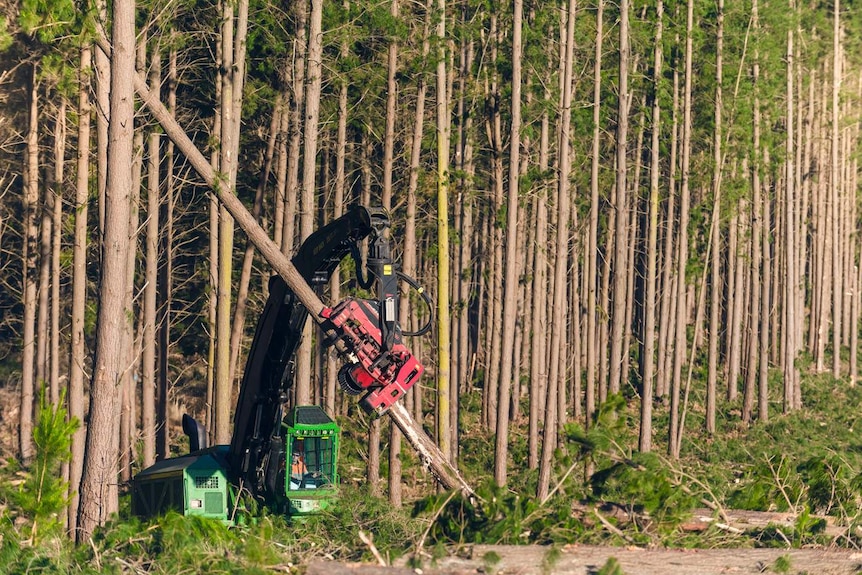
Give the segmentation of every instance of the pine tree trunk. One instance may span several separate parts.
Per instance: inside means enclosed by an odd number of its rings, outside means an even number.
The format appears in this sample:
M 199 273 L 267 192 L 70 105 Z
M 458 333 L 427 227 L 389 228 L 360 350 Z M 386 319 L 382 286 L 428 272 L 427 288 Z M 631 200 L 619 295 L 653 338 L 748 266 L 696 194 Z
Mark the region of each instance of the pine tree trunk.
M 585 423 L 589 427 L 596 405 L 596 391 L 599 350 L 598 345 L 598 312 L 597 303 L 598 262 L 600 255 L 598 249 L 598 233 L 600 204 L 599 193 L 599 171 L 601 132 L 600 115 L 601 91 L 601 74 L 604 0 L 597 0 L 593 98 L 593 131 L 591 159 L 589 236 L 587 250 L 588 267 L 587 272 L 587 333 Z M 603 382 L 599 381 L 597 385 L 604 386 Z
M 537 491 L 537 498 L 544 502 L 549 494 L 550 478 L 557 433 L 557 407 L 558 383 L 560 379 L 560 365 L 561 345 L 566 327 L 567 316 L 566 301 L 566 276 L 568 244 L 568 226 L 569 205 L 568 190 L 570 165 L 568 161 L 573 83 L 572 82 L 574 31 L 574 23 L 576 8 L 576 0 L 569 0 L 568 8 L 563 14 L 566 19 L 566 44 L 563 65 L 563 91 L 561 95 L 561 120 L 558 145 L 560 176 L 558 180 L 557 209 L 557 231 L 555 243 L 556 257 L 554 271 L 554 314 L 551 331 L 550 350 L 551 354 L 545 411 L 543 439 Z
M 311 0 L 311 6 L 306 63 L 307 68 L 305 81 L 305 113 L 302 186 L 300 209 L 300 238 L 303 242 L 314 230 L 314 219 L 315 205 L 314 196 L 316 185 L 317 136 L 319 120 L 322 64 L 322 20 L 323 0 Z M 296 405 L 310 404 L 312 400 L 311 392 L 313 383 L 310 371 L 312 354 L 312 327 L 309 321 L 305 326 L 302 340 L 297 357 Z
M 641 374 L 642 378 L 639 448 L 640 452 L 650 452 L 652 448 L 652 409 L 654 389 L 656 331 L 656 298 L 658 243 L 658 222 L 660 207 L 659 183 L 660 179 L 659 148 L 661 129 L 661 108 L 659 98 L 659 93 L 662 71 L 663 0 L 658 0 L 656 7 L 656 23 L 653 76 L 652 132 L 650 146 L 650 182 L 648 208 L 646 295 L 644 305 L 644 342 Z
M 613 281 L 613 306 L 610 345 L 610 358 L 608 388 L 610 394 L 619 393 L 622 376 L 623 356 L 628 351 L 623 349 L 624 332 L 627 328 L 625 324 L 625 314 L 628 303 L 626 296 L 627 278 L 631 273 L 627 265 L 628 233 L 627 166 L 628 110 L 628 84 L 630 49 L 629 44 L 629 0 L 620 0 L 620 17 L 619 32 L 620 36 L 619 61 L 618 110 L 616 140 L 616 174 L 614 208 L 616 212 Z
M 348 85 L 346 79 L 342 79 L 339 89 L 336 146 L 336 166 L 333 208 L 333 217 L 338 218 L 343 214 L 346 186 L 347 128 L 348 116 Z M 337 377 L 338 367 L 334 350 L 330 350 L 326 358 L 325 404 L 327 413 L 334 417 L 336 413 L 336 405 Z M 340 302 L 341 277 L 340 268 L 336 267 L 330 279 L 330 297 L 333 302 Z M 349 53 L 349 47 L 346 39 L 341 46 L 341 56 L 346 57 Z M 346 12 L 349 8 L 349 2 L 345 1 L 343 5 Z M 390 496 L 392 490 L 390 485 Z
M 87 221 L 88 213 L 91 110 L 90 93 L 90 79 L 92 50 L 86 43 L 81 49 L 79 79 L 76 185 L 74 209 L 74 236 L 72 274 L 71 348 L 70 355 L 68 398 L 69 407 L 68 416 L 70 420 L 76 419 L 82 423 L 71 437 L 71 454 L 69 466 L 69 506 L 67 512 L 67 524 L 70 533 L 76 533 L 80 481 L 82 472 L 86 429 L 84 423 L 84 385 L 86 353 L 84 335 L 87 288 Z
M 124 366 L 120 365 L 126 331 L 124 324 L 130 321 L 131 310 L 124 309 L 124 299 L 128 253 L 130 247 L 129 213 L 132 181 L 128 168 L 133 161 L 134 101 L 133 79 L 135 74 L 135 53 L 134 2 L 116 1 L 113 5 L 113 24 L 111 66 L 111 90 L 107 177 L 106 181 L 105 232 L 102 263 L 100 303 L 96 332 L 96 344 L 90 396 L 89 420 L 80 495 L 77 539 L 79 543 L 88 540 L 97 526 L 105 523 L 118 507 L 116 478 L 117 468 L 117 447 L 115 442 L 117 405 L 116 386 Z
M 39 275 L 37 290 L 36 350 L 36 386 L 41 387 L 47 383 L 48 371 L 48 344 L 51 279 L 50 275 L 51 269 L 52 219 L 52 183 L 49 176 L 42 190 L 41 204 L 38 210 L 40 222 L 39 255 L 38 261 Z
M 473 254 L 473 244 L 472 237 L 474 232 L 473 197 L 467 190 L 473 180 L 475 173 L 475 166 L 473 160 L 473 119 L 471 106 L 467 100 L 473 59 L 473 41 L 466 41 L 462 51 L 464 60 L 461 65 L 462 88 L 459 95 L 460 122 L 459 129 L 463 134 L 461 142 L 461 173 L 464 174 L 462 185 L 462 195 L 460 203 L 461 215 L 461 228 L 459 290 L 461 313 L 459 320 L 458 374 L 457 379 L 462 391 L 466 392 L 472 387 L 469 374 L 471 358 L 475 357 L 475 352 L 471 353 L 471 323 L 469 319 L 474 281 L 472 258 Z M 457 450 L 457 440 L 452 446 Z M 453 425 L 457 426 L 457 422 L 452 421 Z
M 437 442 L 440 449 L 447 458 L 451 455 L 451 444 L 449 403 L 450 387 L 449 357 L 450 351 L 449 268 L 449 223 L 448 206 L 449 184 L 449 129 L 446 63 L 446 0 L 437 0 L 437 6 L 440 16 L 437 23 L 436 34 L 439 42 L 436 73 L 437 149 L 437 217 L 438 251 L 437 325 L 438 335 L 437 412 Z
M 167 399 L 169 387 L 169 365 L 173 279 L 173 264 L 174 188 L 176 179 L 174 177 L 174 141 L 168 140 L 165 147 L 165 166 L 164 197 L 161 202 L 160 211 L 161 232 L 160 237 L 158 283 L 158 347 L 157 351 L 158 363 L 156 398 L 156 459 L 167 458 L 168 450 Z M 177 49 L 171 49 L 169 53 L 169 61 L 167 93 L 169 114 L 172 119 L 176 111 L 177 81 Z M 218 227 L 210 227 L 211 234 Z M 218 210 L 210 208 L 212 214 Z M 207 416 L 207 423 L 211 422 L 211 418 Z M 210 377 L 207 382 L 212 382 Z
M 63 211 L 63 200 L 66 133 L 66 97 L 61 97 L 55 124 L 54 145 L 54 172 L 52 196 L 52 219 L 51 274 L 52 280 L 51 284 L 50 343 L 49 356 L 50 360 L 49 367 L 50 397 L 52 403 L 57 406 L 60 396 L 60 318 L 61 244 L 63 225 L 62 219 Z
M 517 377 L 518 365 L 513 366 L 515 328 L 520 287 L 518 280 L 520 270 L 518 254 L 518 210 L 519 206 L 521 103 L 521 65 L 523 4 L 522 0 L 514 0 L 512 48 L 511 115 L 510 149 L 509 160 L 509 185 L 507 203 L 505 270 L 502 316 L 502 342 L 495 449 L 495 480 L 498 486 L 505 486 L 507 479 L 508 434 L 509 415 L 513 372 Z
M 24 315 L 23 321 L 22 376 L 19 433 L 19 457 L 22 464 L 28 465 L 32 456 L 32 436 L 34 393 L 36 383 L 35 376 L 36 340 L 36 316 L 37 296 L 36 273 L 38 231 L 37 220 L 39 172 L 38 133 L 38 94 L 37 69 L 34 63 L 30 81 L 29 108 L 29 122 L 26 140 L 26 167 L 24 187 L 23 208 L 25 224 L 22 258 L 23 279 L 22 284 Z
M 794 131 L 794 65 L 793 30 L 789 29 L 787 35 L 787 116 L 785 182 L 785 234 L 784 238 L 785 246 L 784 260 L 785 274 L 784 290 L 786 303 L 784 313 L 785 324 L 781 330 L 785 339 L 784 372 L 784 412 L 787 413 L 795 407 L 796 403 L 795 393 L 799 374 L 796 367 L 797 345 L 797 288 L 796 265 L 797 261 L 795 232 L 796 198 L 795 179 L 796 179 L 794 139 L 796 135 Z M 794 10 L 793 1 L 791 0 L 789 9 Z
M 676 175 L 678 154 L 679 112 L 679 74 L 678 67 L 674 61 L 673 70 L 673 92 L 671 138 L 668 183 L 668 200 L 665 220 L 662 256 L 662 285 L 661 308 L 658 343 L 658 363 L 656 381 L 656 397 L 664 398 L 668 393 L 673 372 L 672 361 L 675 345 L 676 312 L 674 307 L 675 299 L 674 256 L 675 252 L 674 235 L 676 184 Z M 674 46 L 679 46 L 679 35 L 675 34 Z
M 147 215 L 145 249 L 145 282 L 143 298 L 142 369 L 142 412 L 143 467 L 148 467 L 155 462 L 155 430 L 156 358 L 157 293 L 159 269 L 158 255 L 160 226 L 160 171 L 161 157 L 159 131 L 153 130 L 149 133 L 148 148 L 147 183 Z M 156 47 L 153 52 L 151 58 L 149 83 L 154 86 L 161 84 L 161 56 L 156 43 Z
M 491 330 L 491 340 L 488 352 L 489 356 L 486 369 L 485 392 L 488 398 L 487 423 L 489 429 L 496 429 L 499 399 L 502 331 L 496 326 L 502 326 L 503 316 L 503 237 L 501 224 L 496 216 L 502 212 L 504 193 L 503 143 L 502 131 L 501 98 L 497 73 L 495 68 L 491 75 L 486 105 L 488 112 L 487 125 L 491 155 L 491 165 L 493 193 L 492 222 L 492 233 L 493 273 L 491 277 L 492 285 L 489 293 L 493 307 L 492 315 L 486 328 Z M 499 35 L 497 14 L 492 12 L 490 28 L 491 55 L 492 61 L 496 62 L 498 57 Z
M 548 248 L 547 203 L 548 186 L 544 181 L 535 196 L 536 230 L 534 276 L 532 328 L 534 344 L 531 357 L 530 374 L 530 407 L 528 429 L 528 469 L 536 469 L 538 465 L 539 418 L 541 405 L 541 390 L 545 387 L 544 378 L 547 374 L 547 366 L 545 360 L 545 348 L 547 328 L 547 322 L 545 313 L 547 293 L 547 252 Z M 546 110 L 542 115 L 540 138 L 539 167 L 542 173 L 548 173 L 549 157 L 549 115 Z M 550 100 L 550 93 L 545 91 L 545 99 Z
M 693 44 L 693 0 L 688 0 L 687 7 L 685 59 L 685 83 L 683 99 L 682 176 L 680 200 L 680 221 L 679 221 L 676 298 L 676 338 L 674 368 L 674 377 L 672 382 L 668 450 L 671 457 L 678 458 L 680 453 L 679 436 L 680 423 L 679 414 L 681 369 L 686 358 L 687 343 L 686 338 L 687 311 L 685 303 L 687 295 L 686 282 L 686 266 L 688 259 L 688 231 L 690 203 L 689 197 L 692 123 L 692 76 Z
M 217 198 L 210 197 L 209 208 L 209 276 L 208 327 L 209 340 L 207 370 L 207 415 L 206 422 L 210 444 L 216 441 L 215 417 L 216 401 L 215 395 L 216 383 L 216 358 L 218 310 L 218 303 L 220 284 L 219 230 L 220 208 Z M 211 128 L 211 137 L 214 142 L 220 142 L 222 131 L 222 106 L 216 105 L 214 111 Z M 224 74 L 218 71 L 215 75 L 215 102 L 221 102 L 224 80 Z M 220 154 L 217 146 L 210 156 L 210 165 L 216 171 L 220 171 Z M 221 34 L 216 37 L 216 62 L 222 62 L 224 49 Z M 161 452 L 157 445 L 157 458 L 161 459 Z M 165 423 L 167 421 L 167 406 L 165 402 Z M 165 435 L 165 449 L 167 449 L 167 435 Z M 160 409 L 163 402 L 159 399 Z
M 716 43 L 716 84 L 715 95 L 713 155 L 713 178 L 712 182 L 713 200 L 713 226 L 711 230 L 711 268 L 710 272 L 711 278 L 708 366 L 706 409 L 706 432 L 713 435 L 716 429 L 717 380 L 718 374 L 720 327 L 719 317 L 722 292 L 721 263 L 721 232 L 720 219 L 722 170 L 723 164 L 722 147 L 723 93 L 722 89 L 723 75 L 724 9 L 724 0 L 718 0 Z
M 389 43 L 387 69 L 387 89 L 386 112 L 384 136 L 383 173 L 383 188 L 381 198 L 382 207 L 389 213 L 392 208 L 392 185 L 394 165 L 395 129 L 395 123 L 397 111 L 397 89 L 396 76 L 398 65 L 398 40 L 392 39 Z M 396 508 L 401 507 L 401 477 L 402 471 L 400 458 L 401 440 L 401 433 L 394 421 L 390 421 L 389 464 L 389 502 Z M 398 0 L 392 0 L 390 7 L 390 14 L 394 21 L 399 19 L 399 9 Z M 407 317 L 406 312 L 403 316 L 399 313 L 398 318 L 402 323 Z
M 226 207 L 220 205 L 218 223 L 218 280 L 216 324 L 215 373 L 213 397 L 213 439 L 216 444 L 226 444 L 230 442 L 230 433 L 232 398 L 232 383 L 230 379 L 230 327 L 231 315 L 234 223 Z M 221 97 L 219 101 L 221 128 L 219 146 L 219 185 L 232 194 L 237 170 L 234 131 L 234 91 L 237 87 L 235 73 L 234 49 L 236 17 L 233 4 L 225 1 L 222 5 L 221 31 L 222 57 L 219 67 L 222 78 Z
M 122 482 L 128 482 L 131 478 L 131 464 L 133 460 L 132 447 L 132 437 L 134 430 L 132 403 L 135 383 L 139 378 L 140 356 L 136 354 L 135 319 L 141 316 L 133 316 L 124 325 L 125 331 L 122 364 L 124 368 L 121 374 L 119 394 L 120 402 L 119 435 L 119 477 Z M 139 222 L 140 194 L 142 182 L 144 135 L 143 130 L 136 130 L 133 134 L 133 160 L 131 166 L 132 180 L 128 228 L 130 237 L 130 246 L 128 250 L 126 274 L 124 307 L 133 315 L 135 307 L 135 276 L 138 252 L 137 241 Z M 140 72 L 146 67 L 146 42 L 138 41 L 136 51 L 136 71 Z
M 272 225 L 271 236 L 277 244 L 281 245 L 285 220 L 287 184 L 288 147 L 290 120 L 291 115 L 290 111 L 289 96 L 286 88 L 277 96 L 280 119 L 276 138 L 275 181 L 272 202 Z
M 755 49 L 753 68 L 753 132 L 752 191 L 751 256 L 749 326 L 749 349 L 741 419 L 747 423 L 751 421 L 754 404 L 755 392 L 759 375 L 760 341 L 760 317 L 762 306 L 762 252 L 763 222 L 762 218 L 763 206 L 760 178 L 761 169 L 760 154 L 760 132 L 759 69 L 759 52 Z M 755 0 L 752 5 L 752 27 L 755 31 L 759 30 L 758 2 Z
M 741 364 L 744 327 L 744 305 L 745 301 L 743 272 L 745 268 L 745 261 L 740 244 L 740 239 L 745 237 L 742 221 L 747 216 L 747 203 L 744 198 L 737 203 L 737 207 L 731 219 L 728 241 L 729 268 L 728 273 L 728 280 L 730 284 L 727 291 L 730 308 L 729 332 L 727 338 L 728 357 L 727 362 L 727 390 L 726 397 L 728 401 L 735 401 L 738 395 L 738 382 Z
M 772 284 L 770 275 L 772 266 L 770 239 L 772 234 L 770 209 L 771 203 L 769 192 L 770 187 L 766 181 L 762 191 L 763 206 L 762 211 L 762 234 L 761 243 L 762 251 L 761 296 L 760 300 L 761 306 L 759 319 L 761 323 L 759 330 L 760 340 L 759 363 L 758 408 L 758 419 L 764 422 L 768 420 L 768 374 L 769 354 L 770 314 L 772 307 Z M 763 172 L 768 173 L 770 163 L 768 150 L 763 150 Z
M 841 329 L 842 278 L 840 260 L 838 219 L 836 211 L 839 205 L 840 200 L 839 137 L 839 101 L 841 85 L 841 37 L 840 14 L 840 0 L 834 0 L 833 13 L 833 55 L 832 99 L 831 148 L 831 203 L 833 207 L 832 230 L 832 292 L 832 373 L 834 378 L 838 379 L 841 375 L 840 357 L 841 345 L 840 335 Z

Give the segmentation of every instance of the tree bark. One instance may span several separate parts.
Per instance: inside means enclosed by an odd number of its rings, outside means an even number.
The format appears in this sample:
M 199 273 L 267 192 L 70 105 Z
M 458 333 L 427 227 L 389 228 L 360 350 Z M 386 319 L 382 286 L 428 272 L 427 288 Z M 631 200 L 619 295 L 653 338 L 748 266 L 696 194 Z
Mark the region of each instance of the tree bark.
M 70 420 L 77 419 L 81 424 L 71 437 L 71 454 L 69 466 L 69 506 L 67 512 L 67 522 L 70 533 L 76 533 L 80 482 L 83 464 L 86 429 L 84 423 L 84 384 L 86 355 L 84 333 L 87 287 L 87 220 L 88 214 L 91 108 L 90 95 L 91 47 L 87 43 L 81 48 L 79 76 L 76 187 L 74 209 L 74 236 L 72 274 L 71 342 L 68 397 L 69 407 L 68 416 Z
M 130 246 L 129 219 L 132 180 L 129 171 L 133 156 L 135 52 L 135 1 L 116 0 L 113 5 L 113 24 L 111 66 L 111 102 L 108 147 L 108 170 L 106 177 L 105 233 L 103 250 L 99 315 L 97 325 L 93 376 L 90 388 L 90 406 L 79 509 L 77 539 L 79 543 L 89 540 L 95 528 L 105 523 L 118 506 L 116 477 L 117 471 L 117 449 L 112 437 L 116 432 L 117 386 L 121 378 L 123 339 L 127 332 L 124 324 L 130 321 L 131 310 L 124 309 L 125 277 Z
M 662 45 L 664 0 L 658 0 L 656 7 L 656 25 L 653 70 L 652 131 L 650 146 L 650 183 L 648 207 L 646 295 L 644 305 L 644 340 L 642 364 L 642 381 L 639 444 L 640 452 L 649 452 L 652 448 L 652 409 L 654 390 L 656 327 L 656 297 L 658 246 L 658 221 L 660 208 L 659 199 L 660 164 L 659 146 L 661 131 L 661 108 L 659 99 L 663 54 Z
M 48 371 L 48 344 L 51 279 L 50 274 L 51 269 L 52 217 L 52 183 L 49 175 L 42 191 L 41 204 L 38 209 L 40 223 L 39 228 L 39 255 L 38 260 L 39 274 L 37 288 L 36 353 L 36 372 L 35 383 L 39 388 L 47 383 Z
M 168 456 L 168 420 L 169 362 L 172 312 L 173 271 L 174 213 L 174 188 L 176 179 L 174 177 L 174 143 L 169 138 L 165 145 L 165 168 L 164 197 L 161 202 L 160 211 L 161 232 L 160 236 L 158 282 L 158 346 L 157 355 L 158 359 L 156 401 L 156 459 L 162 459 Z M 167 97 L 169 118 L 173 119 L 176 110 L 177 66 L 177 50 L 173 47 L 169 53 Z M 212 361 L 208 361 L 208 384 L 212 384 L 211 373 Z M 212 314 L 207 316 L 214 319 L 214 305 L 210 305 Z M 217 214 L 217 208 L 210 207 L 210 214 Z M 210 226 L 211 233 L 218 227 Z M 207 423 L 211 423 L 211 418 L 207 416 Z
M 713 226 L 710 231 L 711 235 L 710 282 L 711 287 L 708 353 L 708 367 L 706 409 L 706 430 L 708 434 L 714 434 L 716 429 L 717 382 L 718 374 L 720 328 L 719 317 L 722 296 L 721 259 L 721 227 L 720 223 L 722 171 L 723 165 L 722 145 L 723 97 L 722 85 L 723 81 L 724 4 L 724 0 L 718 0 L 716 43 L 716 83 L 715 94 L 713 156 L 713 177 L 712 181 L 713 201 Z
M 784 372 L 784 412 L 787 413 L 794 409 L 796 403 L 795 392 L 799 375 L 796 365 L 796 359 L 798 350 L 797 335 L 797 313 L 796 240 L 796 190 L 795 186 L 796 172 L 795 164 L 796 154 L 794 147 L 795 130 L 794 123 L 795 116 L 794 103 L 794 57 L 793 36 L 794 32 L 791 27 L 787 33 L 787 100 L 786 104 L 787 118 L 785 173 L 785 208 L 784 212 L 785 230 L 784 240 L 785 244 L 784 263 L 785 268 L 784 297 L 785 301 L 783 335 L 785 339 Z M 794 11 L 793 1 L 790 0 L 790 10 Z
M 437 388 L 437 444 L 446 458 L 451 455 L 450 415 L 449 411 L 450 379 L 450 344 L 449 273 L 449 218 L 448 213 L 449 177 L 449 149 L 450 135 L 448 114 L 449 104 L 447 93 L 446 54 L 447 50 L 446 35 L 446 0 L 436 0 L 439 17 L 436 28 L 436 34 L 439 45 L 438 50 L 436 72 L 437 152 L 437 229 L 438 239 L 437 327 L 438 339 L 437 343 L 438 357 Z
M 604 0 L 597 0 L 593 98 L 593 130 L 591 159 L 589 236 L 587 248 L 587 282 L 587 347 L 586 364 L 585 425 L 589 428 L 596 405 L 596 391 L 599 354 L 598 343 L 598 307 L 597 292 L 599 251 L 598 242 L 599 212 L 601 208 L 599 196 L 599 174 L 601 127 L 600 111 L 601 97 L 601 79 Z M 598 385 L 604 385 L 599 380 Z
M 38 137 L 38 95 L 37 68 L 34 63 L 30 83 L 29 106 L 29 122 L 26 140 L 26 166 L 23 205 L 25 217 L 25 230 L 22 254 L 22 283 L 24 314 L 23 325 L 22 366 L 22 378 L 19 433 L 19 456 L 22 464 L 27 465 L 32 457 L 32 434 L 35 381 L 37 288 L 36 273 L 38 230 L 37 221 L 39 170 Z
M 557 434 L 557 408 L 558 382 L 560 375 L 560 364 L 561 344 L 567 321 L 566 288 L 566 276 L 568 245 L 568 224 L 569 206 L 568 189 L 570 165 L 568 161 L 573 83 L 572 83 L 574 28 L 576 1 L 570 0 L 564 14 L 566 18 L 566 42 L 563 66 L 563 91 L 561 95 L 561 116 L 558 146 L 560 173 L 558 180 L 557 209 L 557 231 L 555 243 L 556 254 L 554 272 L 554 311 L 550 342 L 551 352 L 544 425 L 542 450 L 537 491 L 537 498 L 543 501 L 547 499 L 549 492 L 550 477 Z
M 628 233 L 627 176 L 628 100 L 628 82 L 630 50 L 629 45 L 629 0 L 620 0 L 619 49 L 619 93 L 616 140 L 616 174 L 614 208 L 616 215 L 613 279 L 613 307 L 608 389 L 611 394 L 619 393 L 622 376 L 623 355 L 629 351 L 623 349 L 624 332 L 627 328 L 625 318 L 628 301 L 626 296 L 627 288 L 627 278 L 631 272 L 627 265 Z
M 753 104 L 752 190 L 751 256 L 749 326 L 749 347 L 746 377 L 743 397 L 742 420 L 747 423 L 751 421 L 754 403 L 755 392 L 759 375 L 758 363 L 760 354 L 760 317 L 762 305 L 762 250 L 763 224 L 762 220 L 763 206 L 760 178 L 761 163 L 760 158 L 760 134 L 759 67 L 759 51 L 755 49 L 752 78 L 754 95 Z M 754 0 L 752 6 L 752 27 L 755 31 L 759 30 L 759 11 L 758 1 Z
M 50 362 L 49 367 L 50 395 L 51 401 L 54 405 L 58 404 L 60 396 L 60 310 L 61 252 L 64 176 L 66 136 L 66 109 L 67 105 L 65 97 L 61 97 L 55 124 L 54 145 L 54 186 L 52 192 L 52 201 L 53 211 L 52 215 L 51 278 L 50 348 L 49 353 Z
M 322 20 L 323 0 L 310 0 L 311 6 L 306 63 L 307 68 L 305 82 L 305 113 L 302 186 L 300 209 L 300 238 L 302 242 L 314 231 L 314 213 L 315 209 L 314 196 L 316 181 L 317 138 L 319 121 L 322 63 Z M 310 373 L 312 337 L 311 324 L 306 323 L 302 343 L 297 354 L 296 405 L 305 405 L 311 403 L 312 378 Z
M 692 128 L 692 71 L 693 49 L 693 0 L 688 0 L 687 6 L 685 60 L 685 83 L 683 95 L 683 120 L 681 184 L 679 233 L 678 233 L 676 302 L 676 337 L 674 371 L 674 378 L 672 384 L 668 449 L 671 456 L 678 459 L 680 453 L 679 436 L 680 423 L 679 412 L 681 370 L 686 357 L 687 342 L 686 340 L 687 308 L 685 304 L 687 295 L 686 269 L 688 258 L 688 231 L 690 203 L 689 193 Z
M 119 473 L 120 481 L 127 482 L 131 479 L 132 447 L 132 436 L 134 432 L 132 397 L 140 361 L 136 350 L 135 321 L 141 317 L 134 314 L 135 306 L 135 276 L 138 252 L 137 241 L 139 222 L 140 193 L 142 182 L 144 135 L 142 130 L 133 130 L 129 220 L 128 227 L 130 244 L 127 254 L 124 309 L 128 310 L 131 317 L 122 325 L 126 332 L 123 337 L 122 359 L 119 392 Z M 136 49 L 136 71 L 142 71 L 146 66 L 146 46 L 144 41 L 138 41 Z
M 522 0 L 513 0 L 513 7 L 511 123 L 509 165 L 509 186 L 507 202 L 506 243 L 503 308 L 501 364 L 499 386 L 495 449 L 495 480 L 498 486 L 505 486 L 507 479 L 508 434 L 509 414 L 513 371 L 517 377 L 518 366 L 512 366 L 514 351 L 515 322 L 518 311 L 519 272 L 518 243 L 518 220 L 520 165 L 521 95 L 521 65 L 523 5 Z
M 147 213 L 145 247 L 145 281 L 143 298 L 142 369 L 142 401 L 141 418 L 143 453 L 143 467 L 150 467 L 155 461 L 156 342 L 158 279 L 159 272 L 160 194 L 160 169 L 161 163 L 160 130 L 152 129 L 149 135 L 147 157 Z M 150 83 L 155 86 L 161 85 L 161 55 L 156 44 L 152 53 L 150 68 Z
M 842 279 L 840 260 L 839 239 L 837 210 L 840 199 L 841 176 L 839 166 L 839 103 L 841 84 L 841 35 L 840 0 L 834 0 L 833 11 L 833 65 L 832 88 L 831 157 L 831 203 L 833 207 L 832 230 L 832 295 L 832 373 L 834 378 L 838 379 L 841 375 L 840 353 L 841 347 L 841 311 L 842 295 L 841 291 Z

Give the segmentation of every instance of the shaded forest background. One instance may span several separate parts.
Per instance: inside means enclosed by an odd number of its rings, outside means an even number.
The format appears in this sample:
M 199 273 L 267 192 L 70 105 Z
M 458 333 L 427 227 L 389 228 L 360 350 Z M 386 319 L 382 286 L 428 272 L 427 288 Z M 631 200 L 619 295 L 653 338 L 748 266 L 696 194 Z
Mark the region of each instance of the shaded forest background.
M 501 487 L 520 474 L 535 474 L 535 496 L 544 501 L 563 475 L 558 439 L 597 426 L 602 413 L 629 411 L 638 433 L 624 449 L 682 456 L 691 430 L 717 438 L 805 406 L 803 375 L 826 373 L 848 388 L 858 380 L 859 264 L 858 212 L 862 11 L 854 3 L 621 1 L 561 2 L 295 2 L 288 5 L 254 2 L 137 2 L 135 69 L 218 172 L 220 184 L 240 198 L 285 253 L 354 201 L 389 208 L 403 270 L 429 288 L 438 304 L 434 334 L 408 343 L 429 370 L 406 403 L 454 462 L 472 457 L 461 451 L 467 430 L 494 444 L 494 480 Z M 147 109 L 136 105 L 127 207 L 123 272 L 107 279 L 104 264 L 111 249 L 108 166 L 109 33 L 118 5 L 27 0 L 3 5 L 0 148 L 0 380 L 17 402 L 3 411 L 21 423 L 14 456 L 26 466 L 34 456 L 30 435 L 40 385 L 84 423 L 72 438 L 72 462 L 63 468 L 74 494 L 81 480 L 90 395 L 106 292 L 123 294 L 117 338 L 101 343 L 117 363 L 109 452 L 121 479 L 178 449 L 176 417 L 185 410 L 206 422 L 216 442 L 229 438 L 232 401 L 271 270 L 251 248 Z M 317 348 L 310 329 L 297 366 L 296 403 L 320 402 L 333 414 L 361 417 L 350 399 L 335 391 L 336 360 Z M 363 446 L 368 484 L 400 505 L 402 483 L 398 432 L 371 421 Z M 422 304 L 405 295 L 401 321 L 417 326 L 427 320 Z M 323 292 L 329 302 L 357 287 L 346 269 Z M 78 506 L 73 500 L 67 520 L 74 528 Z

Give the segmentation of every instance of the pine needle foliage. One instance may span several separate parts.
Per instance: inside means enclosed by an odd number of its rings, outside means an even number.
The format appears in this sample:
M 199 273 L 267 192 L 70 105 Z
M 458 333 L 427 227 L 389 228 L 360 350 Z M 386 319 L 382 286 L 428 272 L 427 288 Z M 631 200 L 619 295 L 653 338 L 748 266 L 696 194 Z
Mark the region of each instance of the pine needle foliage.
M 570 508 L 565 505 L 543 505 L 533 496 L 512 491 L 498 486 L 492 481 L 487 481 L 475 490 L 477 497 L 465 496 L 459 493 L 443 493 L 420 500 L 414 506 L 414 516 L 426 518 L 431 522 L 428 532 L 428 540 L 435 544 L 439 543 L 460 545 L 472 543 L 497 544 L 542 544 L 576 542 L 584 531 L 584 524 L 570 512 Z
M 71 437 L 80 424 L 77 419 L 69 419 L 65 407 L 65 389 L 61 394 L 57 405 L 51 404 L 46 395 L 45 386 L 41 389 L 36 424 L 33 429 L 33 442 L 35 449 L 35 457 L 30 467 L 23 472 L 25 479 L 16 489 L 10 489 L 6 494 L 15 509 L 19 510 L 20 516 L 28 519 L 30 527 L 30 542 L 35 545 L 41 537 L 51 534 L 57 535 L 61 526 L 60 516 L 69 503 L 68 490 L 68 483 L 63 480 L 60 471 L 62 464 L 70 459 Z

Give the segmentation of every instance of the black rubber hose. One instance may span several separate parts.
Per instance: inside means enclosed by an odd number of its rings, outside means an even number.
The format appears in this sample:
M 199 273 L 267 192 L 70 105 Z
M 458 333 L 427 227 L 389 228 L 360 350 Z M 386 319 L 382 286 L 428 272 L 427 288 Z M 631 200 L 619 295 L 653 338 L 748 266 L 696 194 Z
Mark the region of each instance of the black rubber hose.
M 398 277 L 412 287 L 420 295 L 427 305 L 429 313 L 429 318 L 426 324 L 421 328 L 415 331 L 404 331 L 402 328 L 402 335 L 409 337 L 413 337 L 422 335 L 430 331 L 432 325 L 434 312 L 433 304 L 428 294 L 420 284 L 416 280 L 400 271 L 397 272 Z

